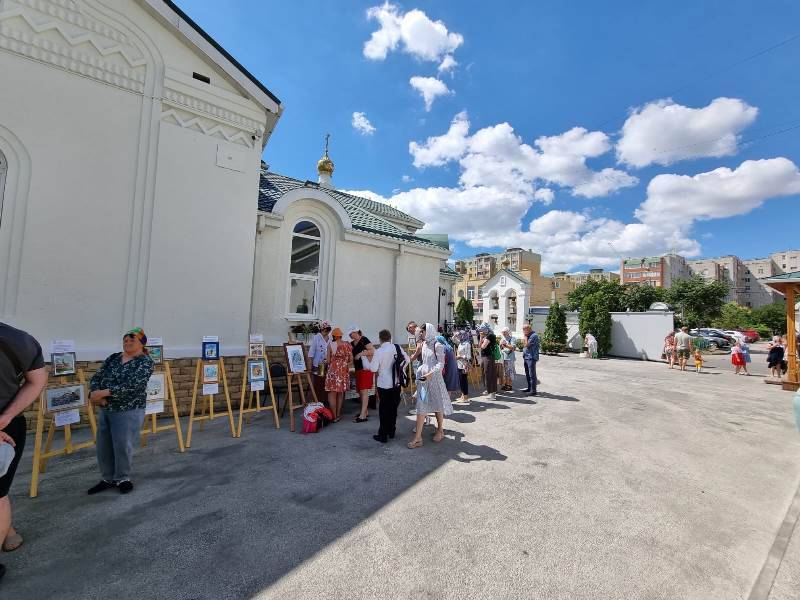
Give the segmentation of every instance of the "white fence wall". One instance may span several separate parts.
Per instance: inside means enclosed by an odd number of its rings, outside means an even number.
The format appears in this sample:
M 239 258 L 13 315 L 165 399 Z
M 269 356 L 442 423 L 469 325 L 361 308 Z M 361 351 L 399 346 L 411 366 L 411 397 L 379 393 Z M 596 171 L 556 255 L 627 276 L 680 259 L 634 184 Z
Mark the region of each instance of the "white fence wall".
M 610 354 L 613 356 L 646 360 L 659 360 L 662 352 L 664 339 L 669 331 L 673 329 L 674 316 L 672 312 L 653 311 L 640 313 L 628 312 L 611 312 L 612 324 L 612 348 Z M 577 312 L 571 312 L 566 314 L 568 331 L 567 342 L 569 349 L 576 351 L 581 351 L 583 344 L 579 332 Z M 541 336 L 544 332 L 547 315 L 537 315 L 529 316 L 533 329 Z

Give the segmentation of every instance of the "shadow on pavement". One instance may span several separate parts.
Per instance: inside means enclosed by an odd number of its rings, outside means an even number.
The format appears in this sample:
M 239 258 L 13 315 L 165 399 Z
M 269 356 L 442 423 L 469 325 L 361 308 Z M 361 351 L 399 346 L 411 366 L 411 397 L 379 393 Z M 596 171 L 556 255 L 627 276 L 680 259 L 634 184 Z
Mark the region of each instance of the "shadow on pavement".
M 373 411 L 367 423 L 353 424 L 348 417 L 319 433 L 307 435 L 288 432 L 288 418 L 276 431 L 267 412 L 254 418 L 237 440 L 230 437 L 226 422 L 219 421 L 195 432 L 192 447 L 184 454 L 177 453 L 174 434 L 164 433 L 152 438 L 147 448 L 137 449 L 134 492 L 124 496 L 113 490 L 89 497 L 85 491 L 99 479 L 93 449 L 51 462 L 41 481 L 39 498 L 29 499 L 26 494 L 30 478 L 31 455 L 27 446 L 13 490 L 15 521 L 26 541 L 21 549 L 2 558 L 9 570 L 2 583 L 2 596 L 22 600 L 56 598 L 60 600 L 168 598 L 195 599 L 249 598 L 265 589 L 406 492 L 413 493 L 414 486 L 447 462 L 505 461 L 507 456 L 495 448 L 466 441 L 463 433 L 447 429 L 444 442 L 432 443 L 433 427 L 425 427 L 423 447 L 410 451 L 404 444 L 412 438 L 413 416 L 398 417 L 397 438 L 384 445 L 372 440 L 379 421 Z M 509 409 L 501 404 L 475 401 L 461 409 L 474 412 L 495 408 Z M 475 416 L 459 411 L 450 418 L 458 422 L 474 422 Z

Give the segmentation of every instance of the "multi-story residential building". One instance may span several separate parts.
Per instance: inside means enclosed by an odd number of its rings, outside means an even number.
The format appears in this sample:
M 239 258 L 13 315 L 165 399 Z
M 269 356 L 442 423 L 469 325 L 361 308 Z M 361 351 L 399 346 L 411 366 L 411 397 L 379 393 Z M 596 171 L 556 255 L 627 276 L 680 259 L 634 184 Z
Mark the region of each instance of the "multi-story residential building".
M 553 279 L 541 276 L 541 256 L 529 249 L 510 248 L 503 252 L 494 254 L 481 253 L 469 258 L 455 260 L 454 270 L 464 278 L 455 284 L 454 292 L 457 299 L 463 297 L 471 300 L 475 309 L 475 321 L 485 320 L 483 291 L 485 283 L 502 269 L 515 273 L 529 282 L 531 287 L 528 296 L 528 302 L 537 305 L 546 305 L 550 303 L 554 287 Z
M 752 259 L 747 259 L 742 261 L 748 272 L 747 278 L 750 280 L 745 282 L 747 288 L 743 293 L 742 302 L 744 306 L 752 307 L 756 307 L 780 301 L 782 297 L 779 293 L 772 288 L 762 283 L 759 280 L 780 274 L 777 265 L 770 256 L 766 258 Z
M 789 273 L 793 272 L 800 271 L 800 250 L 787 250 L 789 251 L 776 252 L 770 255 L 770 257 L 774 262 L 778 270 L 777 274 Z
M 577 286 L 585 283 L 590 280 L 601 281 L 620 281 L 620 275 L 614 272 L 606 271 L 601 268 L 594 268 L 586 272 L 566 273 L 564 272 L 554 273 L 554 277 L 558 275 L 571 281 Z
M 691 272 L 688 264 L 682 256 L 675 254 L 669 254 L 662 256 L 638 258 L 627 258 L 621 262 L 621 284 L 646 285 L 669 288 L 673 282 L 679 279 L 687 279 L 691 277 Z

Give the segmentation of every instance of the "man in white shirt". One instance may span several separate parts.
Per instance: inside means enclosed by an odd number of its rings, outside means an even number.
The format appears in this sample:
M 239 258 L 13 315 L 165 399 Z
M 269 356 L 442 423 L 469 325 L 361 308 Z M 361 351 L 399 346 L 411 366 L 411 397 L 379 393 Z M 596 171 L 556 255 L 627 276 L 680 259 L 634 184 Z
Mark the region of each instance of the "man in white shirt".
M 372 438 L 382 443 L 387 443 L 389 438 L 395 438 L 395 433 L 398 405 L 399 407 L 401 388 L 395 370 L 395 361 L 398 350 L 401 354 L 403 359 L 403 369 L 405 369 L 409 361 L 409 357 L 402 347 L 391 342 L 391 333 L 385 329 L 379 332 L 380 347 L 376 350 L 371 360 L 362 354 L 363 368 L 377 373 L 377 390 L 379 401 L 379 417 L 380 423 L 378 433 Z

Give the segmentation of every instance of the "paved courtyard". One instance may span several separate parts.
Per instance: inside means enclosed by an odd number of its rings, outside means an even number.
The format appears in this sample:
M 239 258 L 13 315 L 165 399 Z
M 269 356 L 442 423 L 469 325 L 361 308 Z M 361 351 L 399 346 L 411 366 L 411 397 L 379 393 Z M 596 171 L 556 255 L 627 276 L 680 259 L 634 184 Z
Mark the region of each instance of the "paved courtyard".
M 345 421 L 313 436 L 275 429 L 266 413 L 254 419 L 240 440 L 231 439 L 222 420 L 195 432 L 192 448 L 181 456 L 167 432 L 138 453 L 136 488 L 128 497 L 109 492 L 88 498 L 84 491 L 98 480 L 92 450 L 52 462 L 36 499 L 29 499 L 30 443 L 14 489 L 15 521 L 27 541 L 19 551 L 1 557 L 10 569 L 0 588 L 1 597 L 19 600 L 67 599 L 400 598 L 520 598 L 797 599 L 800 586 L 800 534 L 790 538 L 798 506 L 793 504 L 800 479 L 800 435 L 793 424 L 792 394 L 764 384 L 761 377 L 733 377 L 726 357 L 714 357 L 704 374 L 671 372 L 662 364 L 623 360 L 586 360 L 573 356 L 543 357 L 540 363 L 541 395 L 534 399 L 506 393 L 493 401 L 478 397 L 447 420 L 445 440 L 416 450 L 404 447 L 412 428 L 410 416 L 401 418 L 399 438 L 385 446 L 372 441 L 377 419 L 358 425 Z M 755 372 L 765 373 L 762 356 L 754 354 Z

